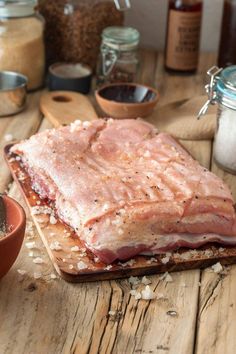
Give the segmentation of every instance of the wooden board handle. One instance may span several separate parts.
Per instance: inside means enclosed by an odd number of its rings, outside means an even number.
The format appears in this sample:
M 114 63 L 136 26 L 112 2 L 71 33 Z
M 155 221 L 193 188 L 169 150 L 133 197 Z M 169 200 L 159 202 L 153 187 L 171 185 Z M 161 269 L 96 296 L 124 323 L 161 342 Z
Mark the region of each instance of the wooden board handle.
M 40 102 L 40 109 L 46 118 L 50 120 L 52 124 L 56 127 L 69 124 L 77 119 L 84 121 L 89 120 L 93 120 L 98 118 L 97 114 L 90 101 L 85 95 L 76 92 L 68 91 L 51 91 L 53 92 L 48 92 L 42 95 Z

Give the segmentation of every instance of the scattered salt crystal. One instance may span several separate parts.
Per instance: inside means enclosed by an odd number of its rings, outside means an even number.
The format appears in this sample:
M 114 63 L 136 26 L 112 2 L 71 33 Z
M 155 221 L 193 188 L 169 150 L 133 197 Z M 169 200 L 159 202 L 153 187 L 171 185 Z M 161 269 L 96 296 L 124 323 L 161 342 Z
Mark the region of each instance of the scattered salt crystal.
M 36 244 L 35 241 L 31 241 L 33 242 L 26 242 L 25 245 L 28 249 L 35 249 L 36 248 Z
M 36 201 L 36 204 L 39 205 L 41 204 L 41 201 Z
M 69 266 L 69 269 L 73 269 L 74 267 L 71 263 Z
M 79 247 L 77 246 L 73 246 L 72 248 L 71 246 L 71 251 L 74 252 L 75 252 L 79 251 Z
M 109 208 L 109 204 L 107 203 L 106 202 L 103 206 L 103 211 L 107 211 Z
M 167 272 L 165 272 L 161 277 L 160 279 L 165 281 L 166 282 L 172 282 L 173 280 L 172 276 Z
M 112 267 L 112 265 L 108 265 L 103 269 L 108 270 L 110 270 Z
M 34 252 L 32 251 L 31 250 L 28 254 L 29 257 L 34 257 Z
M 119 236 L 120 235 L 124 234 L 124 231 L 123 230 L 119 228 L 118 231 Z
M 221 247 L 219 248 L 219 252 L 224 252 L 225 250 L 225 248 Z
M 137 300 L 141 299 L 142 296 L 141 293 L 135 290 L 131 290 L 130 293 L 133 297 L 134 295 L 135 300 Z
M 94 260 L 95 263 L 99 263 L 100 261 L 98 257 L 95 257 Z
M 163 264 L 167 264 L 169 262 L 170 258 L 169 256 L 165 256 L 165 257 L 161 259 L 161 261 Z
M 50 215 L 49 222 L 50 220 L 50 224 L 54 224 L 53 225 L 57 223 L 57 220 L 54 215 Z
M 119 262 L 118 264 L 122 266 L 123 267 L 129 266 L 133 266 L 136 262 L 134 259 L 130 259 L 130 260 L 124 263 Z
M 43 259 L 40 257 L 35 257 L 37 258 L 33 259 L 33 263 L 37 264 L 41 264 L 44 263 Z
M 33 206 L 31 209 L 32 216 L 33 215 L 46 214 L 50 214 L 52 213 L 52 209 L 46 206 Z
M 40 279 L 42 277 L 42 273 L 40 272 L 34 272 L 34 276 L 33 274 L 34 279 Z
M 26 274 L 28 272 L 25 270 L 17 269 L 17 271 L 21 276 L 22 274 L 22 276 Z
M 135 277 L 131 276 L 128 280 L 131 285 L 134 286 L 139 284 L 140 282 L 139 278 L 137 277 Z
M 82 261 L 81 261 L 77 263 L 77 266 L 79 270 L 82 270 L 87 268 L 87 265 Z
M 141 293 L 142 299 L 146 300 L 150 300 L 155 298 L 156 297 L 155 294 L 149 286 L 150 285 L 146 285 L 145 289 L 141 291 Z
M 215 273 L 220 273 L 223 269 L 223 268 L 220 262 L 215 263 L 217 264 L 212 265 L 212 267 L 211 267 Z
M 13 135 L 11 134 L 5 134 L 4 136 L 4 140 L 7 142 L 9 142 L 13 140 Z
M 152 283 L 150 279 L 149 279 L 145 276 L 144 275 L 141 281 L 142 284 L 147 285 L 151 284 Z
M 148 264 L 157 263 L 157 259 L 153 257 L 152 256 L 149 260 L 148 259 L 146 263 Z
M 81 124 L 84 125 L 82 126 L 86 128 L 91 126 L 91 122 L 87 121 L 85 121 Z
M 53 250 L 57 251 L 62 250 L 62 248 L 59 242 L 57 241 L 55 241 L 50 244 L 50 249 Z
M 50 274 L 50 278 L 54 280 L 55 279 L 57 278 L 56 274 L 52 273 Z
M 111 316 L 113 316 L 117 313 L 114 311 L 110 311 L 107 313 Z
M 15 159 L 16 161 L 20 161 L 21 160 L 20 156 L 16 156 Z
M 150 151 L 146 150 L 148 151 L 145 151 L 143 156 L 146 157 L 150 157 L 151 156 Z

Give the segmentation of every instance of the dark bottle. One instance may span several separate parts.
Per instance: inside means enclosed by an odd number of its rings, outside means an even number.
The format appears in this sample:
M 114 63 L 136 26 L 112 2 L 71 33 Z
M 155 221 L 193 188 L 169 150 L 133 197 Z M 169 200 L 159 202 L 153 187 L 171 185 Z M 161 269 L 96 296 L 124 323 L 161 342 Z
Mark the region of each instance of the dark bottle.
M 198 64 L 201 25 L 202 11 L 202 0 L 169 0 L 169 5 L 166 36 L 165 53 L 165 66 L 168 71 L 191 73 L 195 72 Z
M 218 66 L 221 67 L 229 66 L 235 64 L 236 64 L 236 0 L 225 0 L 224 3 L 223 16 L 222 20 L 221 35 L 219 51 L 218 62 Z

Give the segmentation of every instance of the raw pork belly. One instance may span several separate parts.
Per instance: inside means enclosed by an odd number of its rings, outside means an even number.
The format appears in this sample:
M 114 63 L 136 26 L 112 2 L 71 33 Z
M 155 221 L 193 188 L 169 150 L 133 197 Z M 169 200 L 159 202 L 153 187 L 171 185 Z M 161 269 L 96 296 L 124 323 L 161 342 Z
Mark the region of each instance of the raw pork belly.
M 31 177 L 34 189 L 43 197 L 54 201 L 59 217 L 75 229 L 78 235 L 89 249 L 104 262 L 109 263 L 117 259 L 124 260 L 141 253 L 152 254 L 160 253 L 183 246 L 194 248 L 208 242 L 217 242 L 227 244 L 236 244 L 236 231 L 235 212 L 230 191 L 222 181 L 192 158 L 179 143 L 168 134 L 158 133 L 153 126 L 140 120 L 100 120 L 89 122 L 76 121 L 69 126 L 48 130 L 33 136 L 29 139 L 14 146 L 11 151 L 20 155 Z

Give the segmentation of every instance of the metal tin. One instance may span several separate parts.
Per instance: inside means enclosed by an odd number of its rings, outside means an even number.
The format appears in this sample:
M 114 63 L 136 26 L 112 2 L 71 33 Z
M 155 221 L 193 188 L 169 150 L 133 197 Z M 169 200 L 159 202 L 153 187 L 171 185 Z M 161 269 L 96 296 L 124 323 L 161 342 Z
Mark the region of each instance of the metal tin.
M 49 90 L 53 91 L 58 90 L 73 91 L 79 92 L 84 94 L 88 94 L 90 90 L 92 78 L 92 69 L 88 65 L 77 63 L 78 64 L 60 63 L 54 63 L 49 68 L 49 73 L 48 82 Z
M 24 109 L 26 101 L 27 93 L 27 84 L 28 80 L 27 77 L 19 73 L 8 71 L 1 71 L 0 74 L 0 117 L 6 116 L 13 115 L 20 112 Z

